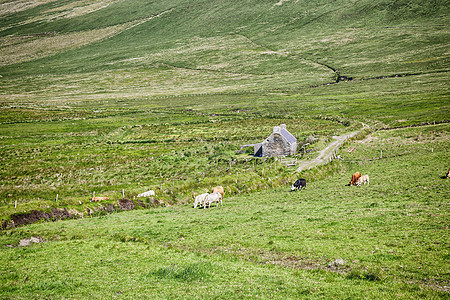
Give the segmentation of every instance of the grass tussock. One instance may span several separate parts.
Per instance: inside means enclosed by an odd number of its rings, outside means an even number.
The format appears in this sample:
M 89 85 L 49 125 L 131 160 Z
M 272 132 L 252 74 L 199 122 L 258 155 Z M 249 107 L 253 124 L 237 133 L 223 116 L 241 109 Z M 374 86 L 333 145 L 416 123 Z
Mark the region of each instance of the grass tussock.
M 162 279 L 169 280 L 192 281 L 202 280 L 203 281 L 211 281 L 211 269 L 214 267 L 209 263 L 195 263 L 183 266 L 173 264 L 167 267 L 159 269 L 153 272 L 151 272 L 146 276 L 153 276 Z

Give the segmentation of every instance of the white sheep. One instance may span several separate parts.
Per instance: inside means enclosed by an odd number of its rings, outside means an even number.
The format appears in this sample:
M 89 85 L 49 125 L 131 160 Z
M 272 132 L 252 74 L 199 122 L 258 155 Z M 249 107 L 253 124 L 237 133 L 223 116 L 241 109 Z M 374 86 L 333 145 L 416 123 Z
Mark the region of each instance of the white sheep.
M 198 207 L 197 206 L 197 205 L 201 206 L 199 205 L 204 205 L 204 204 L 206 197 L 210 194 L 206 193 L 202 193 L 204 194 L 201 194 L 195 197 L 194 208 Z
M 137 196 L 138 198 L 141 197 L 146 197 L 155 196 L 155 194 L 154 190 L 149 190 L 149 191 L 142 193 Z
M 213 193 L 212 193 L 207 196 L 204 203 L 204 208 L 206 208 L 206 206 L 210 207 L 210 204 L 216 202 L 217 202 L 217 206 L 219 206 L 219 201 L 222 206 L 223 206 L 222 199 L 222 197 L 221 193 L 217 192 Z

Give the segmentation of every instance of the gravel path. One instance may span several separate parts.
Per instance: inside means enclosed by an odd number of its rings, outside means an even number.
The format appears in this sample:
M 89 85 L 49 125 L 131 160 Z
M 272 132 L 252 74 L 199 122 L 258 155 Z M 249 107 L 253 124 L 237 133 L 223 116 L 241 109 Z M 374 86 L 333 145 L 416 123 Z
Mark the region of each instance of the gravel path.
M 319 152 L 319 156 L 313 159 L 300 162 L 296 171 L 296 172 L 300 172 L 304 170 L 310 169 L 319 165 L 325 164 L 330 161 L 333 155 L 339 148 L 347 139 L 352 137 L 361 131 L 355 131 L 348 134 L 343 135 L 339 136 L 333 136 L 334 141 L 325 148 Z M 362 129 L 368 127 L 366 124 L 362 123 L 363 127 Z

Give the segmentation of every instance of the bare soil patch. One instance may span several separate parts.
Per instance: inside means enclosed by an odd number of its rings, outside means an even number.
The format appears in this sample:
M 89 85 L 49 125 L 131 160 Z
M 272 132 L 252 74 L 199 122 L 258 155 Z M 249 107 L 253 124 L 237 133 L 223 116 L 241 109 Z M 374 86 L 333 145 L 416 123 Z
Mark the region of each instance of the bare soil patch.
M 1 225 L 1 229 L 8 229 L 43 221 L 54 221 L 66 219 L 70 219 L 84 217 L 85 214 L 77 211 L 73 209 L 69 210 L 65 208 L 54 208 L 49 212 L 34 210 L 30 212 L 22 213 L 11 215 L 9 220 L 5 220 Z M 136 203 L 133 201 L 125 198 L 118 200 L 116 205 L 110 203 L 93 208 L 86 207 L 86 215 L 91 216 L 97 216 L 99 212 L 105 214 L 113 213 L 118 211 L 131 210 L 135 209 L 139 206 L 145 208 L 158 207 L 162 204 L 156 199 L 151 198 L 149 204 L 140 200 Z
M 133 201 L 126 199 L 120 199 L 118 202 L 119 206 L 121 210 L 133 210 L 136 206 L 136 205 Z
M 62 209 L 54 208 L 50 212 L 46 212 L 37 210 L 33 210 L 28 213 L 24 213 L 16 214 L 12 215 L 10 220 L 5 220 L 2 224 L 2 229 L 13 228 L 19 226 L 21 226 L 38 222 L 42 220 L 51 221 L 71 218 L 75 218 L 79 217 L 66 209 L 66 208 Z

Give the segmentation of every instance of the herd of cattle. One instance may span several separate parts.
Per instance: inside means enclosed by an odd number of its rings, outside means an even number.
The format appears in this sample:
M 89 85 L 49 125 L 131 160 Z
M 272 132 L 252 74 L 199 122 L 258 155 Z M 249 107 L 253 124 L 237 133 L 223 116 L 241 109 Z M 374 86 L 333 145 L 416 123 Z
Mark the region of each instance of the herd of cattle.
M 204 193 L 199 195 L 195 197 L 194 208 L 202 206 L 204 208 L 210 207 L 213 202 L 218 204 L 215 206 L 223 205 L 222 201 L 224 196 L 224 190 L 222 186 L 217 186 L 212 189 L 212 193 Z M 354 186 L 352 185 L 360 186 L 367 183 L 369 186 L 369 175 L 364 175 L 362 176 L 360 172 L 355 172 L 352 176 L 349 186 Z M 291 187 L 291 191 L 298 190 L 303 190 L 303 188 L 306 188 L 306 179 L 300 178 L 294 182 Z M 150 190 L 145 192 L 138 195 L 137 197 L 148 197 L 155 196 L 155 192 L 152 190 Z M 108 200 L 108 197 L 95 197 L 95 193 L 90 202 L 95 201 Z M 447 173 L 443 178 L 450 178 L 450 168 Z
M 360 172 L 355 172 L 352 176 L 351 180 L 349 184 L 350 186 L 357 185 L 355 186 L 360 186 L 367 183 L 369 186 L 369 175 L 363 175 L 362 177 Z M 301 190 L 306 187 L 306 179 L 302 178 L 297 180 L 296 180 L 294 184 L 291 187 L 291 191 L 297 190 Z
M 204 193 L 199 195 L 195 197 L 194 206 L 192 207 L 196 208 L 201 206 L 204 208 L 210 207 L 213 202 L 218 204 L 215 206 L 223 205 L 222 201 L 224 196 L 224 190 L 222 186 L 218 186 L 213 188 L 211 193 Z M 369 175 L 364 175 L 362 176 L 360 172 L 355 172 L 352 176 L 350 181 L 349 186 L 360 186 L 367 183 L 369 186 Z M 306 188 L 306 179 L 300 178 L 293 183 L 291 187 L 291 191 L 298 190 L 303 190 L 303 188 Z M 138 195 L 137 197 L 144 197 L 155 196 L 155 191 L 151 190 L 144 193 Z M 450 168 L 447 173 L 446 178 L 450 178 Z M 100 197 L 93 197 L 91 201 L 100 201 L 93 198 L 102 198 Z
M 369 176 L 367 175 L 363 175 L 362 177 L 360 172 L 355 172 L 352 176 L 352 178 L 349 184 L 350 186 L 357 185 L 355 186 L 360 186 L 367 183 L 369 186 Z
M 217 206 L 221 205 L 223 206 L 222 200 L 224 195 L 224 190 L 222 186 L 217 186 L 212 189 L 212 193 L 204 193 L 199 195 L 195 197 L 194 208 L 202 206 L 204 208 L 210 207 L 211 203 L 217 203 Z M 352 176 L 351 180 L 349 184 L 351 186 L 355 185 L 360 186 L 367 183 L 369 186 L 369 175 L 363 175 L 362 177 L 360 172 L 355 172 Z M 303 188 L 306 188 L 306 179 L 302 178 L 295 181 L 291 187 L 291 191 L 298 190 L 303 190 Z M 449 172 L 450 175 L 450 169 Z

